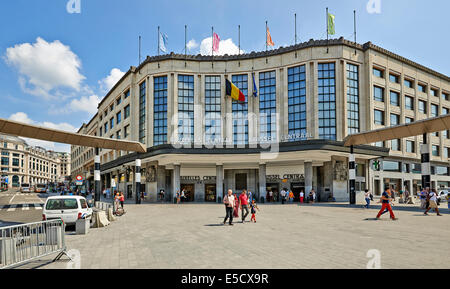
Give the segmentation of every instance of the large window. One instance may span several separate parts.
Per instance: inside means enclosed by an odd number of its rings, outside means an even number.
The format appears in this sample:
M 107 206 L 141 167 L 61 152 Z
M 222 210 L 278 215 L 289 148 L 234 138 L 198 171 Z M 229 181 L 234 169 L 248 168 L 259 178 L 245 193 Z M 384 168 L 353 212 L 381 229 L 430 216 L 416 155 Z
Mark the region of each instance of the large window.
M 167 76 L 162 76 L 160 77 L 154 77 L 154 117 L 153 140 L 153 145 L 155 146 L 167 143 L 167 94 Z
M 378 125 L 383 125 L 385 124 L 384 117 L 384 112 L 379 110 L 374 110 L 374 123 Z
M 2 157 L 1 160 L 1 165 L 5 166 L 9 166 L 9 157 Z
M 126 118 L 130 117 L 130 105 L 127 105 L 124 109 L 124 119 L 128 119 Z
M 288 116 L 289 122 L 289 135 L 292 136 L 290 139 L 292 141 L 306 140 L 307 127 L 306 104 L 306 75 L 305 66 L 303 65 L 301 66 L 293 67 L 288 69 L 288 100 L 289 112 Z
M 400 124 L 400 116 L 396 114 L 391 114 L 390 117 L 390 124 L 391 126 L 395 126 Z
M 220 142 L 221 134 L 221 80 L 220 76 L 206 76 L 205 79 L 205 140 L 207 144 L 216 144 Z
M 396 140 L 392 140 L 391 143 L 391 150 L 394 151 L 401 151 L 400 140 L 398 139 L 394 139 Z
M 406 152 L 411 153 L 415 153 L 415 143 L 416 142 L 407 140 L 406 143 Z
M 348 121 L 348 134 L 360 133 L 359 110 L 359 66 L 351 64 L 347 64 L 347 105 L 348 117 L 347 115 Z
M 120 124 L 122 120 L 122 114 L 123 113 L 119 112 L 116 114 L 116 118 L 117 124 Z
M 436 156 L 436 157 L 440 156 L 440 147 L 437 145 L 432 145 L 432 156 Z
M 374 86 L 374 99 L 375 101 L 384 102 L 384 89 L 380 87 L 376 86 Z
M 413 80 L 405 79 L 404 81 L 404 85 L 409 88 L 413 88 L 413 82 L 414 82 Z
M 384 71 L 380 69 L 376 68 L 373 68 L 373 72 L 374 76 L 381 78 L 384 78 Z
M 410 110 L 414 110 L 414 100 L 413 98 L 409 96 L 405 96 L 405 109 Z
M 418 105 L 419 105 L 418 109 L 420 113 L 425 114 L 427 114 L 427 102 L 425 101 L 419 100 Z
M 438 105 L 431 104 L 431 116 L 433 117 L 437 117 L 439 115 L 438 110 Z
M 233 143 L 236 145 L 248 144 L 248 77 L 247 73 L 242 75 L 236 75 L 232 76 L 232 81 L 235 86 L 245 95 L 245 102 L 232 101 L 233 125 Z
M 336 104 L 335 81 L 335 63 L 323 63 L 318 65 L 318 83 L 319 97 L 318 101 L 319 109 L 319 138 L 322 139 L 336 140 Z
M 394 91 L 390 91 L 390 104 L 394 106 L 400 106 L 400 95 L 399 93 Z
M 390 74 L 389 78 L 390 80 L 390 82 L 395 83 L 399 83 L 399 77 L 398 75 Z
M 387 161 L 383 161 L 383 171 L 394 172 L 401 172 L 401 166 L 400 162 Z
M 263 72 L 259 74 L 260 98 L 260 136 L 261 142 L 271 142 L 276 140 L 276 75 L 276 71 L 271 71 L 269 72 Z
M 179 142 L 184 143 L 193 143 L 194 137 L 194 77 L 187 75 L 178 75 L 178 138 Z
M 139 95 L 139 142 L 144 143 L 145 143 L 146 125 L 146 81 L 144 81 L 144 82 L 140 84 Z

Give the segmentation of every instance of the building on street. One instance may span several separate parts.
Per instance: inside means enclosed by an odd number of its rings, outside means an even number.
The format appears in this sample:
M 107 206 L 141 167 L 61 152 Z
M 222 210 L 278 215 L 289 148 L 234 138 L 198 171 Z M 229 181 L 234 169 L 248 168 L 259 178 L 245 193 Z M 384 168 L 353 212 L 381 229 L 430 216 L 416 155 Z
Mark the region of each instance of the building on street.
M 200 56 L 171 54 L 148 58 L 138 67 L 132 67 L 101 101 L 96 115 L 91 121 L 91 134 L 109 138 L 139 141 L 147 146 L 147 154 L 138 154 L 104 149 L 100 151 L 103 186 L 124 190 L 129 198 L 133 197 L 135 179 L 134 168 L 136 159 L 142 160 L 141 191 L 146 192 L 148 201 L 156 201 L 159 191 L 166 191 L 166 200 L 170 200 L 175 191 L 184 189 L 190 202 L 220 202 L 227 188 L 237 191 L 248 189 L 264 200 L 271 190 L 275 199 L 283 188 L 293 191 L 297 199 L 300 190 L 308 192 L 314 188 L 323 202 L 332 196 L 338 201 L 349 201 L 348 178 L 349 149 L 343 146 L 343 139 L 350 134 L 411 122 L 450 112 L 450 78 L 371 43 L 360 45 L 341 38 L 328 41 L 316 40 L 274 50 L 229 56 Z M 356 190 L 361 191 L 367 188 L 379 196 L 386 185 L 416 193 L 421 184 L 420 147 L 422 136 L 356 147 Z M 430 144 L 433 188 L 450 187 L 450 174 L 448 160 L 450 145 L 450 132 L 443 132 L 432 135 Z M 78 172 L 91 171 L 93 153 L 90 149 L 82 161 L 77 158 L 86 154 L 72 146 L 72 168 Z M 226 80 L 237 86 L 247 96 L 244 102 L 233 101 L 226 94 Z

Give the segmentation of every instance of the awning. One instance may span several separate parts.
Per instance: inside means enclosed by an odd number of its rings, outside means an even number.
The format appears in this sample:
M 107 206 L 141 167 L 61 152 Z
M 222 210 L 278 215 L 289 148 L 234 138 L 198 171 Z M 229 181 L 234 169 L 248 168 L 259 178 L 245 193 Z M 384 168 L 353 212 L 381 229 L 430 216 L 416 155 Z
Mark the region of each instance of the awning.
M 16 136 L 42 140 L 47 141 L 67 144 L 81 146 L 125 151 L 134 152 L 145 153 L 146 149 L 144 145 L 138 142 L 132 141 L 112 139 L 80 134 L 63 131 L 27 124 L 17 122 L 0 118 L 0 132 L 3 133 Z
M 352 146 L 375 143 L 382 141 L 386 141 L 422 135 L 428 133 L 433 133 L 443 131 L 450 130 L 450 114 L 429 119 L 417 121 L 412 123 L 389 127 L 367 132 L 351 135 L 344 139 L 344 146 Z

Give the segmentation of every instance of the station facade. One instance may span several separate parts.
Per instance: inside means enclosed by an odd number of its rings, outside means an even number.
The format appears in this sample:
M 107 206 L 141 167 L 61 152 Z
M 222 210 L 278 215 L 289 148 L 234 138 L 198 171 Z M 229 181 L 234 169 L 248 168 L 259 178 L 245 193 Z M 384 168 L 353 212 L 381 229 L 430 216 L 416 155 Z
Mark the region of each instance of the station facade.
M 393 125 L 410 122 L 448 113 L 450 106 L 450 82 L 448 77 L 370 43 L 359 45 L 342 38 L 328 41 L 311 41 L 271 51 L 231 56 L 198 56 L 172 54 L 147 58 L 142 64 L 129 70 L 99 104 L 98 112 L 91 122 L 97 136 L 138 141 L 148 146 L 147 153 L 141 154 L 102 149 L 100 155 L 103 187 L 121 189 L 131 199 L 134 191 L 134 166 L 136 159 L 142 160 L 141 190 L 149 201 L 156 202 L 160 191 L 164 191 L 166 200 L 172 199 L 175 192 L 184 189 L 190 202 L 216 202 L 221 200 L 227 189 L 239 192 L 245 188 L 256 194 L 259 200 L 266 197 L 271 190 L 276 199 L 282 189 L 292 190 L 297 198 L 300 191 L 315 189 L 322 201 L 328 200 L 331 196 L 338 201 L 349 201 L 348 171 L 349 149 L 343 146 L 343 139 L 348 135 Z M 421 136 L 356 147 L 356 191 L 368 189 L 379 195 L 387 184 L 399 190 L 417 191 L 421 184 L 420 148 Z M 450 133 L 442 132 L 431 136 L 432 185 L 436 188 L 449 186 L 450 178 L 448 155 L 450 144 Z M 226 95 L 225 86 L 226 80 L 230 81 L 246 95 L 246 102 L 233 101 Z

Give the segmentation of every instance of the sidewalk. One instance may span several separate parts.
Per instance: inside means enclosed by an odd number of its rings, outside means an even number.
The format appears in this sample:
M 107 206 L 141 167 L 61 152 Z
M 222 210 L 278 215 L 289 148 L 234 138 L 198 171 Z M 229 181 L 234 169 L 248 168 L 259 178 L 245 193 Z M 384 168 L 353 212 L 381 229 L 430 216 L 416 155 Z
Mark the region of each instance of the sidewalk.
M 81 253 L 81 268 L 104 268 L 108 269 L 133 268 L 195 269 L 218 268 L 238 269 L 243 268 L 275 269 L 290 268 L 344 268 L 365 269 L 368 261 L 366 255 L 369 249 L 377 249 L 382 252 L 381 268 L 450 268 L 450 253 L 442 247 L 450 238 L 450 229 L 447 224 L 450 217 L 447 209 L 442 217 L 426 216 L 419 210 L 412 211 L 394 210 L 399 221 L 391 221 L 385 216 L 379 221 L 373 221 L 378 211 L 376 208 L 368 210 L 343 204 L 325 205 L 260 205 L 261 211 L 256 214 L 257 223 L 242 223 L 235 219 L 235 226 L 222 225 L 224 214 L 223 204 L 194 204 L 179 205 L 159 204 L 125 205 L 127 213 L 106 228 L 92 229 L 87 236 L 68 235 L 66 239 L 68 250 L 75 249 Z M 49 258 L 28 265 L 33 267 L 65 269 L 69 263 L 66 258 L 58 262 L 47 264 Z M 419 244 L 423 243 L 427 239 L 427 250 L 422 250 Z M 223 248 L 227 248 L 227 254 L 223 253 Z

